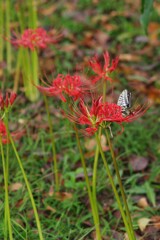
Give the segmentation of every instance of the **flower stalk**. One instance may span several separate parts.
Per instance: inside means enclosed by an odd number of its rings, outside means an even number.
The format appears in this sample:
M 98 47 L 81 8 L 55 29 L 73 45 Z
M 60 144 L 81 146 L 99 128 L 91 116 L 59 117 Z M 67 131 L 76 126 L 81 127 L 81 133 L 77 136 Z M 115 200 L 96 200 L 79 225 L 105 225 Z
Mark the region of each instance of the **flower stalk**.
M 0 1 L 0 36 L 3 36 L 4 26 L 4 2 L 2 1 Z M 0 62 L 3 62 L 4 54 L 4 41 L 3 37 L 0 37 L 0 47 L 1 45 L 0 50 Z
M 6 0 L 6 10 L 5 8 L 6 12 L 6 34 L 8 39 L 10 39 L 11 35 L 10 28 L 10 18 L 11 14 L 10 9 L 11 11 L 10 6 L 11 2 L 10 0 Z M 11 60 L 12 62 L 11 55 L 11 43 L 10 41 L 6 41 L 6 46 L 7 62 L 7 66 L 9 73 L 11 70 Z
M 29 27 L 32 28 L 36 28 L 37 26 L 37 16 L 36 1 L 34 0 L 29 0 L 28 2 L 28 6 L 29 20 Z
M 21 53 L 23 53 L 21 47 L 18 51 L 18 53 L 17 60 L 15 73 L 14 84 L 13 90 L 16 94 L 18 90 L 18 88 L 19 83 L 21 68 L 21 63 L 23 58 L 23 54 Z
M 125 193 L 121 179 L 118 166 L 115 155 L 113 148 L 112 143 L 110 139 L 108 131 L 106 129 L 105 133 L 106 132 L 107 139 L 111 154 L 115 170 L 119 185 L 121 194 L 122 196 L 123 202 L 125 207 L 125 211 L 127 216 L 127 220 L 129 224 L 131 235 L 132 233 L 132 239 L 135 240 L 136 240 L 133 228 L 133 226 L 130 213 L 128 206 L 126 197 Z
M 44 98 L 45 106 L 47 114 L 48 121 L 49 127 L 49 131 L 52 144 L 53 160 L 53 173 L 55 177 L 55 186 L 56 192 L 58 192 L 60 187 L 59 181 L 58 170 L 57 157 L 56 152 L 55 139 L 52 124 L 53 126 L 51 119 L 49 108 L 47 97 L 43 94 Z
M 33 79 L 35 85 L 38 85 L 39 83 L 38 73 L 39 69 L 38 56 L 37 50 L 36 49 L 32 51 L 31 50 L 30 55 L 32 66 L 32 77 L 33 78 L 29 79 L 30 85 L 31 83 L 32 97 L 33 101 L 37 100 L 39 96 L 39 91 L 33 86 L 32 79 Z
M 113 190 L 117 203 L 122 216 L 125 227 L 130 240 L 134 240 L 134 237 L 133 239 L 132 234 L 130 230 L 130 226 L 129 226 L 127 218 L 123 209 L 123 207 L 121 203 L 121 200 L 118 193 L 111 173 L 107 162 L 105 158 L 105 156 L 101 146 L 100 140 L 98 135 L 97 133 L 95 134 L 97 143 L 98 144 L 100 153 L 106 170 L 107 174 L 109 178 L 109 180 Z
M 4 154 L 3 145 L 1 135 L 0 138 L 0 145 L 2 161 L 3 169 L 4 180 L 5 194 L 5 212 L 4 221 L 5 225 L 4 238 L 6 240 L 8 239 L 8 231 L 9 233 L 9 239 L 12 240 L 13 240 L 12 231 L 11 221 L 10 214 L 9 200 L 8 187 L 8 178 L 6 166 Z
M 38 213 L 35 202 L 33 196 L 29 182 L 23 167 L 21 160 L 17 151 L 13 140 L 10 134 L 9 135 L 9 139 L 11 143 L 12 147 L 18 162 L 20 168 L 25 182 L 28 192 L 32 205 L 35 217 L 38 230 L 39 238 L 41 240 L 45 239 L 43 237 L 40 221 L 38 214 Z
M 99 225 L 99 217 L 98 212 L 97 197 L 96 184 L 97 180 L 96 182 L 97 178 L 97 172 L 98 162 L 99 152 L 99 148 L 97 147 L 96 149 L 94 161 L 93 170 L 92 185 L 92 192 L 93 202 L 94 204 L 97 217 L 98 223 Z
M 96 238 L 97 240 L 101 240 L 102 239 L 100 229 L 99 219 L 97 207 L 95 199 L 93 197 L 89 181 L 86 165 L 84 157 L 82 150 L 80 141 L 77 128 L 75 123 L 73 126 L 75 131 L 77 143 L 78 148 L 80 153 L 81 161 L 84 173 L 86 183 L 87 187 L 88 194 L 90 202 L 93 218 L 95 226 L 96 232 Z M 96 196 L 95 194 L 94 196 Z

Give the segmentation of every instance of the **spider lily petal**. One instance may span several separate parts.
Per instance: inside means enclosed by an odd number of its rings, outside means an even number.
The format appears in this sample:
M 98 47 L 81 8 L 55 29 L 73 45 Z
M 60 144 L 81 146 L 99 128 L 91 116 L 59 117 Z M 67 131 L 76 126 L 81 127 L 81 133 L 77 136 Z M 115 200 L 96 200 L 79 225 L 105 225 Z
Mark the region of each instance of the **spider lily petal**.
M 107 51 L 103 54 L 104 60 L 104 65 L 101 64 L 97 56 L 94 56 L 94 57 L 90 59 L 89 64 L 93 71 L 93 72 L 97 75 L 92 77 L 92 82 L 95 83 L 101 79 L 111 81 L 113 80 L 109 77 L 109 74 L 115 70 L 118 64 L 119 60 L 119 59 L 117 56 L 112 62 L 110 66 L 110 57 L 108 51 Z

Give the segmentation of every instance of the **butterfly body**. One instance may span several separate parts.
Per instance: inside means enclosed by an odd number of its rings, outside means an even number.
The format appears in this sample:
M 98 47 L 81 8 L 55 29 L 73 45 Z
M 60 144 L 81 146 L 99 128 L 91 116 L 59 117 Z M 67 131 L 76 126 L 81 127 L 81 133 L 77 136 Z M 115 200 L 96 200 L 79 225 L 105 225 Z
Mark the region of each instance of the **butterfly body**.
M 130 110 L 131 106 L 131 92 L 129 92 L 129 91 L 125 89 L 126 90 L 123 90 L 118 99 L 117 104 L 119 106 L 121 106 L 122 110 L 122 115 L 125 116 L 129 115 L 131 112 Z

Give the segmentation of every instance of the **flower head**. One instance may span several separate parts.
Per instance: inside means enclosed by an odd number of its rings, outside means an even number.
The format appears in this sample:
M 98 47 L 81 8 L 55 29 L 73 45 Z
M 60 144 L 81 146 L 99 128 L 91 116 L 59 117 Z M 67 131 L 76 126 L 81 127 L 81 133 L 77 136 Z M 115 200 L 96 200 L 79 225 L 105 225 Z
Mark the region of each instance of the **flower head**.
M 45 29 L 41 28 L 38 28 L 34 29 L 28 29 L 24 30 L 24 31 L 20 38 L 19 38 L 12 40 L 11 41 L 12 44 L 19 47 L 30 48 L 28 49 L 34 50 L 35 48 L 39 48 L 43 49 L 47 47 L 48 44 L 52 44 L 56 43 L 58 39 L 61 36 L 52 36 L 47 33 Z
M 102 113 L 101 115 L 102 109 L 102 105 L 103 107 L 102 101 L 102 97 L 97 98 L 99 99 L 92 99 L 92 102 L 91 107 L 88 107 L 81 98 L 80 101 L 78 108 L 74 109 L 73 111 L 73 115 L 70 115 L 69 118 L 72 121 L 74 121 L 81 125 L 87 125 L 87 127 L 85 130 L 88 134 L 92 135 L 93 134 L 97 131 L 99 126 L 103 120 Z
M 96 75 L 95 77 L 94 75 L 92 82 L 95 83 L 101 79 L 106 80 L 112 81 L 112 80 L 109 75 L 109 74 L 115 70 L 118 64 L 119 60 L 119 58 L 117 57 L 113 60 L 112 61 L 111 65 L 110 62 L 110 57 L 108 52 L 107 51 L 103 54 L 104 60 L 104 65 L 101 64 L 97 56 L 94 56 L 94 57 L 90 59 L 89 64 L 92 69 Z
M 83 91 L 82 88 L 82 82 L 80 76 L 76 75 L 70 76 L 72 75 L 67 74 L 67 75 L 58 74 L 58 75 L 52 82 L 51 86 L 47 87 L 38 86 L 36 87 L 40 90 L 39 91 L 49 96 L 57 96 L 64 102 L 68 101 L 67 100 L 67 97 L 72 97 L 75 102 L 81 96 Z
M 133 110 L 129 111 L 129 113 L 125 115 L 121 106 L 116 105 L 118 104 L 112 103 L 104 103 L 103 106 L 102 111 L 101 113 L 105 122 L 115 122 L 120 124 L 124 122 L 131 122 L 142 116 L 147 110 L 149 106 L 146 104 L 145 106 L 145 104 L 141 106 L 139 105 Z
M 120 124 L 122 127 L 122 123 L 127 122 L 131 122 L 142 116 L 147 110 L 149 106 L 148 104 L 145 104 L 141 106 L 139 105 L 135 107 L 134 106 L 134 110 L 128 110 L 125 115 L 122 107 L 114 103 L 105 102 L 104 104 L 102 101 L 102 96 L 97 99 L 92 98 L 92 102 L 91 107 L 87 106 L 81 98 L 78 107 L 73 108 L 73 114 L 71 114 L 67 117 L 71 120 L 81 125 L 85 125 L 88 127 L 84 130 L 89 134 L 91 135 L 93 134 L 97 131 L 99 127 L 105 128 L 109 126 L 113 122 Z
M 14 102 L 17 96 L 16 93 L 13 92 L 9 93 L 8 91 L 4 97 L 3 95 L 0 91 L 0 110 L 2 110 L 2 111 L 9 108 Z

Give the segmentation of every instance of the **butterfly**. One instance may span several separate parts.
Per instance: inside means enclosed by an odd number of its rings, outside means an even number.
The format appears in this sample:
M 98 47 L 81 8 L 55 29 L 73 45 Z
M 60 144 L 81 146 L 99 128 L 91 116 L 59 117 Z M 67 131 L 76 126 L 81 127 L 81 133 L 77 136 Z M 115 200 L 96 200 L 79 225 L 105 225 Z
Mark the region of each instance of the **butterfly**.
M 118 99 L 117 104 L 119 106 L 121 106 L 122 110 L 122 115 L 126 116 L 130 114 L 132 112 L 130 111 L 131 105 L 131 92 L 129 92 L 129 91 L 125 89 L 126 90 L 123 90 Z

